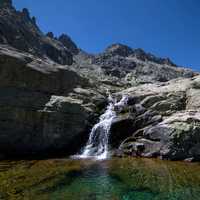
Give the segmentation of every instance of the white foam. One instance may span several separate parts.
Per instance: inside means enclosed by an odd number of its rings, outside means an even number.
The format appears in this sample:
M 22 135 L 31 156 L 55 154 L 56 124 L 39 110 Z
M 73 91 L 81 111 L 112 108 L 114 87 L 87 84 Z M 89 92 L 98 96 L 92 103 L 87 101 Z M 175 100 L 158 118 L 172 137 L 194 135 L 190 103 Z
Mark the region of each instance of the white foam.
M 118 103 L 109 93 L 108 102 L 109 100 L 109 104 L 106 109 L 105 113 L 100 116 L 99 121 L 97 124 L 95 124 L 90 133 L 89 139 L 81 154 L 76 156 L 75 157 L 83 159 L 88 158 L 92 158 L 100 160 L 109 158 L 109 141 L 110 129 L 113 121 L 117 116 L 117 114 L 114 108 L 121 109 L 127 104 L 128 98 L 127 96 L 123 96 L 121 100 Z

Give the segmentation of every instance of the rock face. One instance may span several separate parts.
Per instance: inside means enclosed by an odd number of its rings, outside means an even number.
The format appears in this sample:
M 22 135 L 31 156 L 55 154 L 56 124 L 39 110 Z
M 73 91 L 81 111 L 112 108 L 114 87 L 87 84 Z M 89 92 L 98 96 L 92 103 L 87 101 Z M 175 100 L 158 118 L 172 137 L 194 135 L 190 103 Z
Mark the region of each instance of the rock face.
M 51 62 L 42 60 L 29 54 L 22 53 L 7 46 L 0 47 L 0 87 L 1 91 L 0 96 L 0 153 L 6 155 L 30 155 L 45 154 L 49 155 L 58 152 L 65 152 L 65 154 L 74 153 L 79 150 L 79 147 L 87 136 L 86 131 L 90 126 L 89 118 L 92 114 L 92 107 L 87 107 L 79 94 L 79 99 L 75 99 L 78 96 L 77 87 L 88 87 L 88 81 L 74 72 L 69 70 L 65 67 L 57 65 Z
M 68 51 L 62 43 L 57 40 L 51 38 L 44 35 L 40 30 L 36 24 L 35 17 L 31 17 L 28 10 L 25 7 L 21 12 L 15 10 L 12 6 L 12 2 L 5 0 L 1 0 L 0 11 L 0 43 L 8 44 L 20 50 L 25 51 L 30 53 L 44 58 L 47 57 L 60 64 L 67 65 L 65 64 L 71 65 L 73 60 L 72 57 L 71 52 Z
M 199 148 L 200 146 L 200 106 L 197 100 L 199 99 L 200 89 L 199 84 L 200 76 L 196 76 L 195 78 L 185 79 L 176 79 L 163 84 L 146 84 L 136 87 L 130 88 L 121 92 L 126 94 L 135 99 L 134 106 L 139 104 L 144 110 L 140 113 L 135 109 L 129 109 L 133 106 L 129 105 L 128 113 L 136 116 L 132 120 L 132 132 L 129 136 L 121 139 L 122 143 L 119 147 L 123 154 L 135 156 L 154 157 L 159 157 L 163 159 L 178 160 L 200 160 Z M 115 130 L 111 135 L 115 135 Z
M 89 54 L 78 48 L 68 35 L 63 34 L 57 38 L 52 32 L 46 34 L 42 33 L 36 23 L 35 17 L 31 17 L 28 10 L 16 11 L 11 0 L 0 0 L 0 156 L 56 156 L 60 154 L 70 155 L 78 152 L 87 141 L 91 127 L 98 121 L 98 116 L 104 112 L 107 104 L 107 91 L 112 92 L 116 99 L 128 94 L 127 106 L 117 112 L 117 117 L 113 120 L 109 137 L 110 147 L 119 155 L 123 156 L 128 155 L 132 156 L 159 157 L 163 159 L 180 160 L 200 160 L 200 76 L 191 70 L 177 66 L 170 59 L 157 57 L 140 49 L 133 49 L 123 44 L 114 44 L 110 46 L 102 53 L 95 55 Z
M 92 63 L 98 65 L 103 69 L 106 74 L 114 76 L 121 78 L 125 81 L 130 84 L 145 83 L 149 83 L 157 81 L 165 82 L 178 77 L 191 77 L 195 74 L 189 70 L 181 68 L 177 68 L 175 64 L 172 63 L 169 59 L 165 59 L 156 57 L 151 54 L 147 53 L 140 49 L 132 49 L 124 45 L 118 44 L 114 44 L 107 48 L 104 53 L 98 55 L 93 58 Z M 123 66 L 123 71 L 122 69 Z

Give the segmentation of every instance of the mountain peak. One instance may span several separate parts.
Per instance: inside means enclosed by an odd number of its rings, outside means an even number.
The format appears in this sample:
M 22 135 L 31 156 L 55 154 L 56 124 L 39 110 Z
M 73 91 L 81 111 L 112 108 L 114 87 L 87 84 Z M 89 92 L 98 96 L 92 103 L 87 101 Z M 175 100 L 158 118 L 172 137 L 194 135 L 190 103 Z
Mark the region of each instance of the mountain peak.
M 62 43 L 51 38 L 45 36 L 39 28 L 36 23 L 36 18 L 31 16 L 27 8 L 23 8 L 22 11 L 16 11 L 12 4 L 12 0 L 0 0 L 0 43 L 3 44 L 9 45 L 19 50 L 30 53 L 36 56 L 47 57 L 55 62 L 63 65 L 72 64 L 73 61 L 71 53 L 66 49 Z
M 60 35 L 58 39 L 72 54 L 78 54 L 79 50 L 77 46 L 76 45 L 68 35 L 64 34 Z
M 140 60 L 145 61 L 151 61 L 160 64 L 164 64 L 172 66 L 177 66 L 168 58 L 164 58 L 158 57 L 150 53 L 144 51 L 143 49 L 139 48 L 135 48 L 135 49 L 123 44 L 119 43 L 116 43 L 109 46 L 105 49 L 104 53 L 109 54 L 113 55 L 111 56 L 116 56 L 116 55 L 124 57 L 133 56 Z
M 118 43 L 114 43 L 116 44 L 113 44 L 107 47 L 105 51 L 106 53 L 110 53 L 114 55 L 118 55 L 126 57 L 127 56 L 128 56 L 133 53 L 133 50 L 129 47 L 126 45 L 125 45 Z

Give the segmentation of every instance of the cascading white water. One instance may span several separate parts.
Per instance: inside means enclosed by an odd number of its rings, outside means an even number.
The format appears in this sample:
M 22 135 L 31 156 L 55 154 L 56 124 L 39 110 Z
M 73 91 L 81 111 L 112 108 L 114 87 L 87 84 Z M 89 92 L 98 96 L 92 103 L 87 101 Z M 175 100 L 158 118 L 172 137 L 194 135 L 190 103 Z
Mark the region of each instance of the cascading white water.
M 100 116 L 100 119 L 98 123 L 94 125 L 90 133 L 89 139 L 86 146 L 84 148 L 82 154 L 78 157 L 83 158 L 88 158 L 93 157 L 97 159 L 105 159 L 109 157 L 109 147 L 108 149 L 109 143 L 109 136 L 111 125 L 113 121 L 117 116 L 116 109 L 119 110 L 123 108 L 127 103 L 128 98 L 127 96 L 123 96 L 121 100 L 118 102 L 109 95 L 108 99 L 109 103 L 105 112 L 105 113 Z
M 114 107 L 112 103 L 110 103 L 106 111 L 103 115 L 100 116 L 100 119 L 98 123 L 94 125 L 94 126 L 91 131 L 89 139 L 87 144 L 85 147 L 81 156 L 82 158 L 93 157 L 93 156 L 99 159 L 104 159 L 108 157 L 108 141 L 109 133 L 112 121 L 116 116 L 116 112 L 114 111 Z

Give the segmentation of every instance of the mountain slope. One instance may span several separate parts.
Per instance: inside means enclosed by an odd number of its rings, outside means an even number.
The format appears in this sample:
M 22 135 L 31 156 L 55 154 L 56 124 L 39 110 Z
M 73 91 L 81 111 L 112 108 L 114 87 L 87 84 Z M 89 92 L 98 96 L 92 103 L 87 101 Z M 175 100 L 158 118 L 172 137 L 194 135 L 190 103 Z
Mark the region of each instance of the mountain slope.
M 47 57 L 60 64 L 68 64 L 68 65 L 72 64 L 72 56 L 69 50 L 59 41 L 44 35 L 40 30 L 36 23 L 35 17 L 31 17 L 28 10 L 25 8 L 21 11 L 16 11 L 12 4 L 11 0 L 2 0 L 0 6 L 0 42 L 4 44 L 8 44 L 18 49 L 44 58 Z
M 153 55 L 145 52 L 141 49 L 133 49 L 125 45 L 119 44 L 114 44 L 106 48 L 105 52 L 95 55 L 87 55 L 86 53 L 80 52 L 78 56 L 77 54 L 74 59 L 75 59 L 76 63 L 74 68 L 86 75 L 86 77 L 88 73 L 90 77 L 92 74 L 97 80 L 105 82 L 106 81 L 116 85 L 120 84 L 130 86 L 146 83 L 159 82 L 164 82 L 180 77 L 192 77 L 198 73 L 194 72 L 190 69 L 185 68 L 176 66 L 169 58 L 160 58 Z

